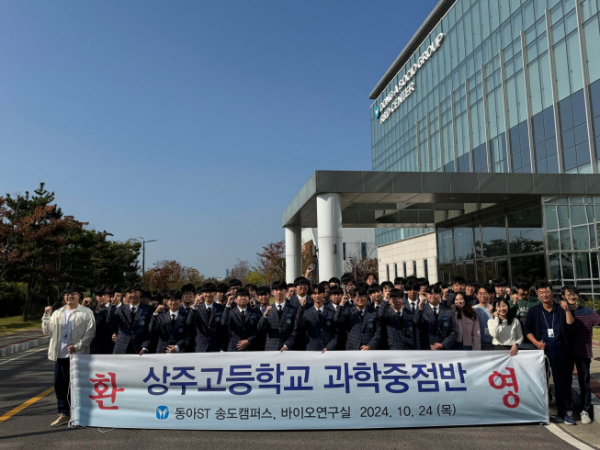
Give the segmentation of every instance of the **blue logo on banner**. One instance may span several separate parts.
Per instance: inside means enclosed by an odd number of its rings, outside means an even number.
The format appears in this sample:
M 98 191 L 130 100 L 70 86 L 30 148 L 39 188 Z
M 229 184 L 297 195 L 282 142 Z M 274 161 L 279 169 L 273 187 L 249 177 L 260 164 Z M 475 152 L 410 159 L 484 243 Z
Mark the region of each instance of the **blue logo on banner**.
M 378 104 L 375 108 L 375 117 L 378 118 L 379 118 L 380 114 L 380 108 Z
M 169 416 L 169 408 L 166 406 L 158 406 L 156 409 L 156 418 L 159 420 L 166 420 Z

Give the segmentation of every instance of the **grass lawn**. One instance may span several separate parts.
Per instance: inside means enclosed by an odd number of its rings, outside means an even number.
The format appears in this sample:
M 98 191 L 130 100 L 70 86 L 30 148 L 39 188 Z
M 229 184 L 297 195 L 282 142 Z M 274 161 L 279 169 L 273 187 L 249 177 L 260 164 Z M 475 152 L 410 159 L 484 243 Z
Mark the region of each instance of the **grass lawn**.
M 41 328 L 41 320 L 29 320 L 24 323 L 21 316 L 14 316 L 12 317 L 0 318 L 0 336 L 2 336 L 18 332 Z
M 593 341 L 600 342 L 600 328 L 596 327 L 594 327 L 593 332 Z

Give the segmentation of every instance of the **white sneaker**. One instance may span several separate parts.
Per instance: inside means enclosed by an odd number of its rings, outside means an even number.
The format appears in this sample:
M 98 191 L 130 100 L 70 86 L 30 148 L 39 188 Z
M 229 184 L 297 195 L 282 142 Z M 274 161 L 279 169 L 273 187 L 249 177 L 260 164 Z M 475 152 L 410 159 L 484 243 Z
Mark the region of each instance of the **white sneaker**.
M 591 419 L 589 415 L 586 411 L 581 411 L 581 423 L 584 424 L 591 424 Z

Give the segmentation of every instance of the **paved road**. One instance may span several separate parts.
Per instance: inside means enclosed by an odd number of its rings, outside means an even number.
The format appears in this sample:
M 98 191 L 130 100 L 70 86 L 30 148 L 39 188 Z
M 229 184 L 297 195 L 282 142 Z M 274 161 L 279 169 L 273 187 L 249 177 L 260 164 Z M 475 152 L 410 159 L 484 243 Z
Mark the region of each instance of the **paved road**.
M 195 447 L 224 449 L 233 448 L 247 450 L 275 448 L 279 450 L 304 448 L 315 449 L 388 449 L 411 448 L 452 450 L 474 448 L 564 450 L 571 447 L 540 425 L 514 426 L 385 430 L 252 432 L 178 431 L 136 430 L 116 429 L 111 431 L 92 428 L 78 429 L 52 428 L 48 425 L 56 416 L 55 398 L 52 393 L 0 424 L 0 449 L 48 450 L 53 449 L 98 449 L 102 448 L 119 449 L 171 449 Z M 0 358 L 0 417 L 4 414 L 52 386 L 53 363 L 48 361 L 44 346 L 13 357 Z

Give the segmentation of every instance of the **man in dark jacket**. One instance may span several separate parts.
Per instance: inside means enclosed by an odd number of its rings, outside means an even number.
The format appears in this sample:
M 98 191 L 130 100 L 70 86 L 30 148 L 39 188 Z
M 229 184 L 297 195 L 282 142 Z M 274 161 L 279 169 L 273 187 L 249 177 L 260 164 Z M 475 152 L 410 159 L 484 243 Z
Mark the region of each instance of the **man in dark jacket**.
M 332 305 L 324 305 L 324 300 L 326 289 L 321 285 L 317 285 L 312 292 L 313 306 L 300 309 L 300 315 L 298 321 L 298 334 L 304 335 L 305 349 L 311 351 L 319 351 L 324 352 L 328 350 L 335 350 L 337 343 L 337 326 L 335 320 L 336 311 Z
M 102 290 L 97 297 L 98 301 L 94 314 L 96 325 L 96 334 L 90 346 L 90 354 L 112 354 L 114 349 L 114 343 L 112 340 L 113 331 L 111 321 L 115 308 L 111 303 L 111 298 L 114 294 L 114 289 L 106 286 Z
M 553 301 L 553 295 L 551 285 L 546 281 L 536 282 L 536 292 L 541 303 L 529 309 L 526 317 L 524 334 L 537 349 L 544 350 L 550 364 L 555 387 L 557 410 L 557 415 L 551 417 L 551 421 L 558 423 L 563 423 L 574 426 L 575 422 L 567 413 L 570 405 L 573 363 L 568 350 L 568 340 L 569 326 L 574 322 L 572 314 L 567 315 L 562 307 Z
M 113 322 L 113 329 L 116 336 L 116 340 L 113 354 L 139 354 L 141 355 L 150 351 L 150 340 L 149 327 L 154 308 L 149 305 L 140 303 L 142 291 L 141 286 L 135 285 L 128 288 L 126 292 L 126 296 L 128 303 L 116 309 Z
M 237 289 L 234 295 L 229 295 L 223 318 L 224 324 L 229 328 L 229 334 L 226 349 L 229 352 L 256 350 L 254 345 L 258 335 L 258 325 L 260 318 L 260 310 L 257 308 L 249 308 L 250 296 L 248 291 L 244 289 Z
M 366 290 L 360 289 L 355 292 L 354 303 L 351 307 L 348 303 L 348 297 L 344 296 L 342 303 L 338 312 L 337 319 L 340 329 L 344 330 L 346 334 L 346 350 L 374 350 L 378 349 L 381 338 L 381 330 L 379 317 L 374 308 L 368 306 L 368 295 Z
M 418 322 L 421 330 L 420 337 L 420 346 L 421 350 L 450 350 L 456 340 L 457 334 L 457 326 L 454 314 L 450 309 L 440 304 L 441 302 L 442 291 L 440 286 L 436 285 L 426 287 L 426 298 L 421 299 L 418 307 L 419 311 Z
M 153 315 L 150 324 L 150 333 L 156 337 L 157 344 L 156 353 L 179 353 L 185 350 L 189 337 L 189 327 L 185 313 L 180 309 L 181 303 L 181 292 L 170 290 L 166 297 L 166 305 L 159 305 Z

